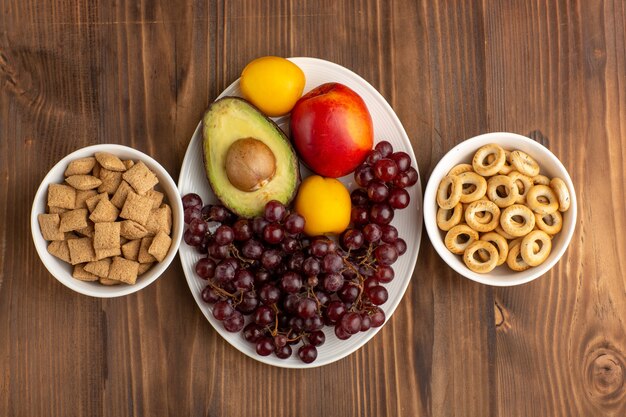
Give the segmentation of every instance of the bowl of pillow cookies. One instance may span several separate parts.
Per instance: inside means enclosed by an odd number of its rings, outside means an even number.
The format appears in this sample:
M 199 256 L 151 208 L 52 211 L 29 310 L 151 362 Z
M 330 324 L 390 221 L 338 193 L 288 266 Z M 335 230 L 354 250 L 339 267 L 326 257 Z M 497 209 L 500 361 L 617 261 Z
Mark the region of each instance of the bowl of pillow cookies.
M 102 144 L 82 148 L 68 155 L 55 165 L 44 178 L 34 198 L 31 214 L 31 231 L 36 249 L 47 270 L 61 283 L 77 292 L 94 297 L 117 297 L 135 292 L 154 282 L 167 268 L 175 257 L 183 231 L 183 208 L 176 185 L 167 171 L 151 157 L 132 148 L 113 144 Z
M 496 286 L 508 286 L 526 283 L 544 275 L 558 262 L 567 248 L 575 231 L 577 212 L 576 194 L 569 174 L 559 159 L 547 148 L 527 137 L 507 132 L 497 132 L 477 136 L 460 143 L 443 157 L 432 172 L 425 191 L 424 202 L 424 219 L 427 232 L 434 247 L 442 259 L 459 274 L 481 283 Z

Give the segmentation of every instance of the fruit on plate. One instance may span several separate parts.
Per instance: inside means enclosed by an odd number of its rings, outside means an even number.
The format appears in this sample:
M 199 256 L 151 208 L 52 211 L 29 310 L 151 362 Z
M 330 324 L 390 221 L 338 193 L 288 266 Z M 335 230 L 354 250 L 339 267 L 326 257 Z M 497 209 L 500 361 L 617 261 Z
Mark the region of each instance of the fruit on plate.
M 307 93 L 297 101 L 291 113 L 290 129 L 294 145 L 301 159 L 316 173 L 323 176 L 337 178 L 351 173 L 358 165 L 362 163 L 373 145 L 373 125 L 371 116 L 363 99 L 355 92 L 345 85 L 338 83 L 327 83 L 319 86 Z
M 350 222 L 351 208 L 351 201 L 349 192 L 341 182 L 333 178 L 326 178 L 316 175 L 312 175 L 305 179 L 300 186 L 295 201 L 294 207 L 295 211 L 305 219 L 304 233 L 310 236 L 314 236 L 333 233 L 338 234 L 344 231 L 348 226 Z
M 243 96 L 267 115 L 271 117 L 281 116 L 289 112 L 302 94 L 305 84 L 305 76 L 303 72 L 296 64 L 282 57 L 268 56 L 258 58 L 250 62 L 244 69 L 241 75 L 240 86 Z
M 248 218 L 256 216 L 262 213 L 267 202 L 273 199 L 287 205 L 295 195 L 300 177 L 298 160 L 288 139 L 278 126 L 245 100 L 235 97 L 225 97 L 214 102 L 203 116 L 203 154 L 207 178 L 217 198 L 230 210 L 242 217 Z

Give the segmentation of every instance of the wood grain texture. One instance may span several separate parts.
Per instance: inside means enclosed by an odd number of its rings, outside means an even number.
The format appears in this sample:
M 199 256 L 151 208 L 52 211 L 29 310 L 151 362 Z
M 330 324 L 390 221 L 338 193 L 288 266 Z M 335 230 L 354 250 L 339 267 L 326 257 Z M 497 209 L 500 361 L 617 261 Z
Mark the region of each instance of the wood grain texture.
M 622 416 L 626 414 L 626 275 L 626 177 L 626 5 L 621 0 L 403 1 L 352 0 L 348 1 L 176 1 L 0 0 L 0 416 L 116 416 L 133 415 L 246 416 Z M 464 279 L 445 266 L 425 237 L 412 282 L 396 313 L 373 340 L 350 357 L 315 370 L 285 370 L 262 365 L 231 348 L 206 322 L 189 292 L 178 259 L 159 281 L 135 295 L 103 301 L 75 294 L 53 279 L 38 260 L 28 228 L 31 202 L 45 172 L 70 151 L 94 143 L 128 144 L 157 158 L 176 179 L 187 144 L 205 108 L 253 58 L 267 54 L 317 57 L 334 61 L 359 73 L 382 93 L 396 111 L 411 138 L 425 185 L 431 170 L 445 152 L 463 139 L 489 131 L 508 131 L 525 134 L 549 147 L 569 169 L 579 197 L 579 223 L 571 246 L 554 269 L 536 282 L 507 289 L 486 287 Z

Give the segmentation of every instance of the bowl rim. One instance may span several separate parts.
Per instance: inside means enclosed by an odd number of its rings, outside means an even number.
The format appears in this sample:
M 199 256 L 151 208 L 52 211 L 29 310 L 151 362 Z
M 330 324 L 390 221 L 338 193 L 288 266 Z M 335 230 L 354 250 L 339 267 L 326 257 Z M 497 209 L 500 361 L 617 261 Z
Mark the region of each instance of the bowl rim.
M 568 171 L 559 159 L 546 147 L 540 143 L 520 134 L 505 132 L 490 132 L 471 137 L 457 144 L 442 157 L 430 174 L 423 199 L 425 227 L 431 243 L 442 260 L 455 271 L 465 277 L 482 284 L 502 287 L 506 287 L 524 284 L 534 280 L 545 274 L 560 260 L 570 243 L 576 228 L 577 216 L 577 201 L 575 189 Z M 504 140 L 510 140 L 521 142 L 528 147 L 536 150 L 544 155 L 558 171 L 563 173 L 562 178 L 568 187 L 570 193 L 571 203 L 568 213 L 571 218 L 571 227 L 560 232 L 563 237 L 563 245 L 556 250 L 553 258 L 534 268 L 521 272 L 510 273 L 518 277 L 504 281 L 499 278 L 489 274 L 478 274 L 468 269 L 464 264 L 451 263 L 446 259 L 450 256 L 457 256 L 447 250 L 440 235 L 440 231 L 436 224 L 436 204 L 435 200 L 436 190 L 441 179 L 452 167 L 448 161 L 457 154 L 466 152 L 466 148 L 472 148 L 474 152 L 481 146 L 488 143 L 500 143 Z
M 30 225 L 32 239 L 39 258 L 46 269 L 60 283 L 78 293 L 98 298 L 111 298 L 123 296 L 134 293 L 146 287 L 158 279 L 169 266 L 177 254 L 183 232 L 183 207 L 180 198 L 171 198 L 179 195 L 178 188 L 169 172 L 156 160 L 143 152 L 128 146 L 116 144 L 97 144 L 76 149 L 61 159 L 50 168 L 38 187 L 32 202 Z M 151 168 L 158 170 L 155 174 L 168 183 L 168 187 L 172 189 L 173 196 L 168 195 L 164 189 L 163 193 L 168 197 L 168 202 L 172 208 L 172 244 L 164 260 L 160 262 L 151 270 L 152 274 L 132 285 L 123 285 L 107 286 L 89 282 L 92 286 L 85 287 L 83 282 L 72 277 L 53 265 L 49 265 L 47 247 L 48 243 L 41 234 L 38 221 L 38 215 L 42 213 L 40 209 L 40 202 L 45 196 L 48 187 L 58 176 L 52 173 L 60 166 L 66 165 L 72 160 L 83 157 L 87 154 L 93 154 L 102 151 L 114 153 L 122 151 L 135 155 L 131 158 L 141 160 Z

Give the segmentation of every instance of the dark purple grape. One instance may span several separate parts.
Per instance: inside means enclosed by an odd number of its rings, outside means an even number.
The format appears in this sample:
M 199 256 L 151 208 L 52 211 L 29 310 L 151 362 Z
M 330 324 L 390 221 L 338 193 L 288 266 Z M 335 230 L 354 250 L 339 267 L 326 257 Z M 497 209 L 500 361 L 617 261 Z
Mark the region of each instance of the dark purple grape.
M 340 271 L 343 267 L 343 258 L 335 253 L 328 253 L 323 257 L 322 264 L 322 271 L 326 273 L 335 273 Z
M 302 332 L 304 329 L 304 320 L 301 318 L 296 316 L 292 316 L 289 320 L 289 325 L 291 328 L 293 332 L 298 333 Z
M 261 355 L 262 356 L 267 356 L 274 352 L 275 348 L 272 338 L 264 336 L 264 337 L 259 338 L 255 346 L 257 354 Z
M 226 330 L 233 333 L 238 332 L 242 330 L 244 326 L 244 318 L 242 314 L 238 311 L 234 311 L 232 315 L 231 315 L 223 321 L 223 325 Z
M 261 269 L 256 271 L 255 276 L 255 284 L 259 285 L 265 283 L 269 281 L 271 277 L 271 275 L 268 271 Z
M 379 307 L 375 307 L 372 314 L 370 314 L 371 326 L 372 327 L 381 327 L 385 320 L 385 314 L 383 310 Z
M 363 332 L 369 330 L 371 327 L 371 320 L 369 315 L 365 313 L 361 314 L 361 329 L 359 329 Z
M 254 274 L 247 269 L 239 269 L 235 274 L 234 282 L 235 288 L 246 291 L 252 289 L 254 282 Z
M 319 283 L 319 280 L 317 276 L 308 276 L 307 278 L 306 285 L 312 288 L 316 287 Z
M 335 292 L 342 288 L 344 284 L 344 280 L 343 275 L 336 273 L 331 273 L 326 275 L 323 279 L 322 284 L 324 290 L 330 293 Z
M 384 225 L 388 224 L 392 221 L 394 216 L 394 212 L 392 208 L 388 204 L 384 203 L 375 203 L 371 208 L 369 213 L 371 221 L 379 225 Z
M 382 235 L 382 229 L 379 225 L 372 223 L 366 225 L 363 229 L 363 233 L 365 240 L 371 243 L 376 243 L 381 239 Z
M 388 203 L 392 208 L 397 209 L 404 209 L 409 205 L 410 201 L 410 195 L 405 189 L 401 188 L 393 187 L 389 193 Z
M 341 340 L 346 340 L 350 338 L 351 336 L 351 334 L 345 331 L 340 325 L 336 325 L 334 328 L 334 331 L 337 338 Z
M 355 334 L 359 332 L 361 327 L 361 317 L 359 313 L 353 312 L 349 312 L 344 314 L 340 320 L 339 324 L 346 332 L 351 334 Z
M 289 233 L 293 234 L 297 234 L 302 232 L 304 228 L 305 224 L 305 219 L 300 215 L 296 213 L 291 213 L 285 218 L 284 225 L 285 230 Z
M 275 313 L 273 309 L 268 306 L 264 305 L 260 305 L 253 313 L 253 321 L 257 324 L 261 326 L 265 326 L 274 323 L 275 319 Z
M 316 331 L 322 329 L 324 326 L 324 322 L 323 320 L 319 314 L 314 314 L 313 316 L 308 318 L 304 319 L 304 328 L 306 332 Z
M 262 237 L 263 235 L 263 231 L 265 228 L 269 223 L 265 218 L 261 217 L 255 217 L 252 222 L 252 227 L 253 231 L 257 236 Z
M 393 180 L 393 184 L 397 187 L 402 188 L 407 188 L 417 183 L 418 179 L 418 174 L 416 168 L 411 167 L 405 172 L 399 173 L 397 177 Z
M 235 269 L 231 263 L 223 259 L 215 268 L 215 279 L 219 282 L 224 283 L 232 280 L 235 276 Z
M 388 157 L 391 159 L 395 162 L 398 168 L 399 172 L 404 172 L 406 171 L 410 168 L 411 164 L 411 159 L 409 155 L 405 152 L 401 151 L 392 154 Z
M 287 345 L 288 339 L 286 335 L 280 334 L 276 334 L 278 335 L 274 336 L 274 344 L 277 348 L 280 347 Z
M 238 219 L 234 224 L 232 228 L 234 233 L 234 240 L 239 241 L 246 241 L 252 238 L 253 234 L 252 227 L 250 223 L 247 219 Z
M 223 206 L 219 205 L 214 205 L 216 206 L 212 206 L 209 212 L 209 219 L 220 223 L 224 223 L 229 221 L 233 216 L 231 212 Z
M 231 316 L 235 311 L 231 304 L 228 301 L 222 300 L 215 303 L 213 307 L 213 315 L 217 320 L 222 321 Z
M 196 247 L 201 245 L 203 242 L 204 236 L 198 235 L 193 234 L 188 228 L 184 233 L 183 238 L 185 242 L 187 245 Z
M 263 233 L 263 238 L 267 243 L 274 244 L 278 244 L 283 240 L 284 236 L 284 232 L 282 228 L 279 224 L 274 223 L 270 223 L 264 228 Z
M 299 358 L 305 363 L 312 363 L 317 357 L 317 350 L 315 346 L 309 345 L 304 345 L 299 348 L 298 353 Z
M 280 247 L 285 253 L 290 254 L 296 252 L 299 248 L 299 240 L 294 237 L 290 236 L 286 236 L 280 243 Z
M 302 270 L 303 262 L 304 264 L 305 255 L 301 252 L 297 252 L 292 255 L 289 258 L 286 265 L 288 270 L 299 272 Z
M 204 236 L 202 241 L 196 248 L 199 254 L 206 255 L 208 251 L 208 246 L 212 241 L 212 240 L 208 234 Z
M 388 293 L 385 287 L 381 285 L 377 285 L 372 287 L 368 289 L 366 293 L 373 305 L 382 305 L 387 301 L 388 297 Z
M 366 290 L 372 287 L 377 286 L 379 285 L 379 281 L 375 278 L 373 277 L 371 277 L 364 280 L 363 285 L 364 290 Z
M 407 244 L 406 243 L 403 239 L 399 238 L 393 243 L 395 246 L 399 256 L 404 255 L 402 254 L 406 253 L 407 248 Z
M 207 247 L 207 255 L 215 259 L 223 259 L 229 256 L 229 247 L 227 246 L 218 245 L 217 243 L 213 242 L 211 242 Z
M 296 312 L 300 317 L 305 318 L 310 318 L 314 316 L 317 312 L 317 303 L 313 299 L 306 297 L 308 298 L 301 298 L 296 307 Z
M 271 222 L 280 222 L 286 214 L 286 209 L 284 205 L 280 202 L 276 200 L 272 200 L 267 202 L 265 206 L 264 213 L 265 219 Z
M 251 322 L 245 326 L 243 330 L 243 335 L 245 340 L 249 342 L 254 343 L 258 341 L 264 334 L 264 329 L 260 326 L 255 323 Z
M 383 242 L 388 243 L 394 243 L 398 238 L 398 233 L 397 228 L 396 228 L 392 225 L 386 225 L 381 227 L 382 232 L 381 239 Z
M 211 304 L 216 303 L 216 302 L 221 300 L 222 298 L 218 292 L 213 288 L 209 285 L 207 285 L 202 291 L 201 295 L 204 302 L 211 303 Z
M 349 229 L 343 234 L 341 239 L 344 248 L 350 250 L 356 250 L 360 249 L 363 245 L 365 240 L 364 237 L 363 232 L 357 229 Z
M 393 152 L 393 148 L 390 142 L 386 141 L 382 141 L 376 144 L 374 149 L 380 154 L 382 158 L 386 158 L 390 156 Z
M 378 161 L 383 158 L 383 156 L 380 151 L 374 150 L 370 151 L 370 152 L 366 158 L 365 163 L 366 164 L 373 167 L 377 161 Z
M 283 306 L 288 313 L 295 313 L 300 297 L 296 294 L 288 294 L 283 301 Z
M 202 220 L 201 212 L 200 211 L 198 207 L 193 206 L 188 208 L 184 210 L 184 220 L 185 224 L 190 224 L 194 219 L 198 219 Z
M 204 236 L 208 230 L 208 224 L 203 220 L 199 218 L 195 218 L 190 222 L 188 230 L 195 235 L 199 235 L 203 237 L 205 237 Z
M 369 211 L 367 206 L 353 206 L 351 209 L 351 222 L 356 225 L 360 225 L 365 224 L 369 221 Z
M 373 168 L 367 165 L 362 165 L 357 167 L 354 174 L 355 182 L 361 187 L 365 187 L 375 178 Z
M 261 257 L 261 262 L 264 268 L 270 270 L 277 268 L 281 262 L 282 258 L 279 251 L 273 249 L 269 249 L 264 251 Z
M 201 215 L 204 220 L 207 221 L 211 218 L 210 217 L 211 208 L 214 206 L 210 204 L 207 205 L 203 206 L 200 211 L 201 211 Z
M 233 242 L 235 237 L 233 229 L 227 225 L 221 225 L 215 230 L 214 238 L 215 242 L 219 245 L 228 245 Z
M 333 300 L 329 302 L 325 312 L 327 317 L 334 323 L 340 320 L 347 310 L 345 304 L 338 300 Z
M 321 266 L 319 261 L 314 257 L 309 257 L 305 259 L 303 263 L 302 268 L 303 273 L 307 276 L 314 276 L 318 275 L 321 271 Z
M 286 345 L 280 347 L 276 347 L 275 350 L 275 354 L 278 358 L 283 359 L 288 359 L 292 354 L 292 349 L 290 345 L 286 344 Z
M 272 284 L 265 284 L 261 289 L 259 293 L 259 298 L 264 304 L 269 305 L 273 304 L 279 301 L 281 294 L 280 290 Z
M 330 296 L 325 292 L 320 290 L 316 290 L 318 291 L 315 291 L 315 296 L 317 299 L 320 305 L 324 306 L 327 305 L 330 300 Z
M 353 303 L 358 297 L 360 291 L 359 288 L 356 284 L 350 282 L 346 282 L 337 292 L 338 297 L 345 303 Z
M 280 285 L 283 290 L 288 293 L 295 293 L 299 291 L 302 287 L 303 283 L 302 278 L 298 273 L 291 271 L 284 274 L 280 280 Z
M 395 275 L 395 273 L 392 267 L 387 265 L 378 265 L 374 273 L 373 277 L 381 283 L 387 283 L 392 281 Z
M 382 181 L 387 182 L 391 182 L 398 174 L 399 170 L 397 164 L 391 159 L 385 158 L 381 158 L 374 166 L 374 173 L 375 177 Z
M 259 242 L 252 239 L 245 242 L 241 249 L 242 255 L 248 259 L 259 260 L 263 254 L 263 245 Z
M 318 330 L 312 332 L 307 335 L 307 341 L 312 345 L 317 347 L 323 345 L 325 341 L 325 335 L 323 331 Z
M 379 246 L 374 250 L 374 256 L 379 264 L 386 265 L 391 265 L 396 261 L 398 257 L 398 253 L 394 245 L 390 244 L 383 244 Z
M 374 202 L 382 202 L 386 200 L 389 196 L 389 190 L 387 186 L 382 182 L 374 180 L 376 181 L 371 181 L 367 187 L 367 191 L 368 199 Z
M 212 259 L 208 258 L 202 258 L 195 264 L 195 270 L 199 277 L 203 279 L 208 279 L 213 277 L 215 273 L 216 264 Z
M 250 314 L 259 306 L 259 302 L 254 291 L 245 292 L 241 301 L 235 308 L 243 314 L 246 315 Z
M 368 195 L 366 190 L 361 188 L 357 188 L 351 192 L 351 202 L 353 206 L 366 205 L 370 202 L 369 201 Z
M 198 195 L 194 193 L 188 193 L 182 197 L 182 200 L 183 208 L 186 209 L 190 207 L 198 207 L 198 211 L 202 206 L 202 200 L 199 195 Z
M 310 249 L 311 254 L 316 257 L 321 258 L 331 251 L 330 248 L 330 240 L 326 238 L 316 238 L 311 242 Z

